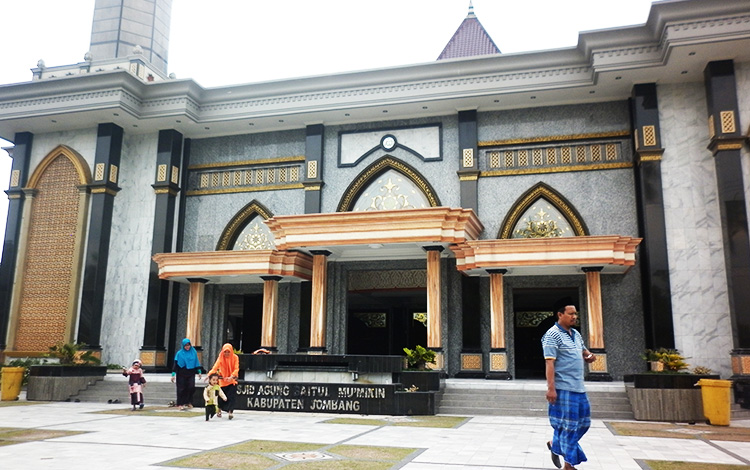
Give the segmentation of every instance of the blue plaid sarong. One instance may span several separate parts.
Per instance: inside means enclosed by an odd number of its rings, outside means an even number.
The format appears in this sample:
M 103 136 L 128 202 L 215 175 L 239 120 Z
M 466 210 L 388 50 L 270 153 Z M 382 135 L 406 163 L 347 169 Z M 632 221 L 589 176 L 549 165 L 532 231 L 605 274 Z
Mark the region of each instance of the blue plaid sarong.
M 579 444 L 580 440 L 590 427 L 590 406 L 586 394 L 564 390 L 557 390 L 557 399 L 555 404 L 549 404 L 548 411 L 550 423 L 554 430 L 551 450 L 555 453 L 562 456 L 567 463 L 575 465 L 588 460 Z

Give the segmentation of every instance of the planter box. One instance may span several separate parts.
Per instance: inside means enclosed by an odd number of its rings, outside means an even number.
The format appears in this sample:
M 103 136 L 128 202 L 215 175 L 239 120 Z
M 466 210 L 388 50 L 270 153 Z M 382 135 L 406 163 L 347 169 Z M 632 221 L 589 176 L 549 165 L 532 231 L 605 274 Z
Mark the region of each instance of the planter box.
M 702 378 L 711 379 L 719 379 L 719 375 L 678 374 L 653 373 L 651 374 L 636 374 L 632 375 L 634 387 L 638 389 L 680 389 L 701 390 L 694 385 Z
M 32 401 L 64 401 L 98 381 L 103 379 L 107 372 L 106 366 L 71 366 L 49 365 L 30 366 L 26 399 Z
M 440 378 L 441 372 L 428 370 L 422 371 L 412 371 L 406 370 L 393 374 L 393 382 L 402 384 L 405 390 L 415 386 L 419 392 L 435 391 L 440 391 Z
M 720 378 L 716 375 L 678 374 L 651 373 L 649 374 L 636 374 L 632 376 L 633 386 L 627 388 L 628 397 L 636 420 L 651 421 L 682 422 L 705 422 L 703 410 L 701 388 L 694 385 L 702 378 Z

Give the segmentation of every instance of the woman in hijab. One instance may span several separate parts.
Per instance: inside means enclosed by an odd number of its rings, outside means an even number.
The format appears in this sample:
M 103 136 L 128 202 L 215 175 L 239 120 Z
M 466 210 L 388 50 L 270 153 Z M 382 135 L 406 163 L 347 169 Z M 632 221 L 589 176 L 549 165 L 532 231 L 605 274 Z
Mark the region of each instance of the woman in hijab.
M 207 373 L 207 377 L 215 373 L 220 375 L 219 384 L 227 399 L 226 401 L 219 399 L 219 409 L 217 412 L 217 417 L 221 418 L 221 410 L 227 411 L 229 420 L 233 419 L 233 413 L 235 404 L 237 380 L 239 373 L 239 358 L 234 352 L 233 346 L 228 343 L 223 345 L 222 349 L 216 361 L 211 370 Z
M 177 399 L 176 404 L 181 411 L 186 408 L 192 408 L 192 399 L 195 389 L 195 376 L 197 373 L 200 380 L 202 368 L 196 351 L 192 346 L 189 338 L 182 339 L 182 347 L 175 355 L 171 380 L 174 384 L 176 380 L 176 389 Z

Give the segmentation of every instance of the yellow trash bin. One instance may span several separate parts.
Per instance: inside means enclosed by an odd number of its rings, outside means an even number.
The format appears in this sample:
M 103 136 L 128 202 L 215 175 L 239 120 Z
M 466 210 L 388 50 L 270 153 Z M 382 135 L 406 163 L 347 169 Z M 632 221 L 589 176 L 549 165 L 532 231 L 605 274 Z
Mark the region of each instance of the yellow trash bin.
M 732 382 L 728 380 L 704 379 L 700 379 L 696 385 L 701 386 L 701 391 L 704 414 L 711 425 L 719 425 L 728 426 L 730 423 L 730 413 L 731 409 L 730 398 L 730 389 Z
M 17 399 L 20 393 L 25 369 L 24 367 L 2 367 L 1 386 L 1 401 L 12 401 Z

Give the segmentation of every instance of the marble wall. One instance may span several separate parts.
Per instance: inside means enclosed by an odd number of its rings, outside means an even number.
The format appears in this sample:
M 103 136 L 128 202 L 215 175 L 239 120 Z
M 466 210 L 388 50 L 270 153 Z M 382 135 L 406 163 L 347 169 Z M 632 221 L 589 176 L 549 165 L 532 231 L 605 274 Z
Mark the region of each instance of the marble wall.
M 33 173 L 41 161 L 54 149 L 60 145 L 66 145 L 80 154 L 88 164 L 90 172 L 93 176 L 93 167 L 94 163 L 97 137 L 97 127 L 76 131 L 56 132 L 44 134 L 34 135 L 29 170 L 29 177 Z
M 103 363 L 130 364 L 139 354 L 143 341 L 148 285 L 151 257 L 155 196 L 152 186 L 155 173 L 158 135 L 154 133 L 143 135 L 124 135 L 118 183 L 122 190 L 115 196 L 107 276 L 107 287 L 104 300 L 101 337 L 103 350 Z
M 663 146 L 662 175 L 674 326 L 676 346 L 692 366 L 706 366 L 726 377 L 731 375 L 729 351 L 733 348 L 718 194 L 714 160 L 707 146 L 709 142 L 705 91 L 702 83 L 658 85 L 659 113 Z
M 735 70 L 737 85 L 737 90 L 739 111 L 740 131 L 746 135 L 750 135 L 750 62 L 735 63 Z M 748 219 L 750 222 L 750 153 L 747 146 L 743 146 L 742 151 L 742 159 L 743 177 L 745 192 L 745 200 L 747 205 L 748 215 Z

